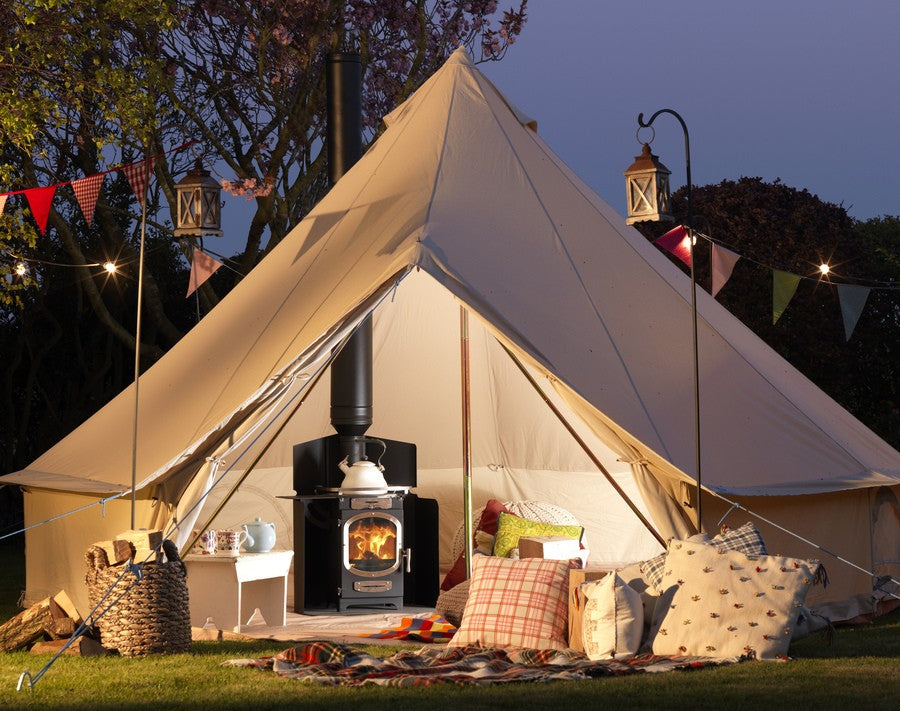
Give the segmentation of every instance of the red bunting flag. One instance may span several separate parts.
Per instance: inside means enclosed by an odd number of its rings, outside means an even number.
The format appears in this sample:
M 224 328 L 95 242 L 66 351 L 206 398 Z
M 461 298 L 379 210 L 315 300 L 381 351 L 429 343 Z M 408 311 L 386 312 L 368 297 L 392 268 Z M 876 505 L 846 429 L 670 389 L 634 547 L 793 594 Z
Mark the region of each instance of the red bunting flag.
M 714 298 L 718 292 L 727 282 L 731 276 L 735 265 L 740 258 L 740 255 L 716 244 L 713 244 L 711 257 L 712 275 L 712 289 L 711 293 Z
M 691 263 L 691 249 L 690 240 L 686 228 L 683 226 L 679 225 L 666 233 L 656 240 L 655 244 L 668 251 L 690 267 Z
M 155 155 L 142 161 L 123 166 L 121 169 L 125 174 L 133 190 L 142 209 L 145 207 L 145 197 L 147 185 L 149 181 L 149 176 L 153 173 L 155 162 Z
M 24 191 L 34 218 L 42 235 L 44 235 L 52 202 L 57 186 L 52 184 L 52 186 L 33 188 Z
M 98 173 L 71 182 L 71 185 L 83 214 L 88 225 L 91 225 L 96 204 L 102 185 L 105 173 Z
M 8 197 L 8 194 L 4 194 L 0 195 L 0 217 L 3 214 Z
M 219 261 L 196 248 L 193 252 L 193 257 L 188 289 L 186 296 L 188 297 L 197 289 L 223 265 Z

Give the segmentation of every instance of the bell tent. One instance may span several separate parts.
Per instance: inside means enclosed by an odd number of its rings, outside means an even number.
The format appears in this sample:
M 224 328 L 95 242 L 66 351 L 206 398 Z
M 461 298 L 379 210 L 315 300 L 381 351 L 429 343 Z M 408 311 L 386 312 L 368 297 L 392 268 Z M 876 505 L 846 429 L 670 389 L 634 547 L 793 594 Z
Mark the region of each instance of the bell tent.
M 141 378 L 136 449 L 137 526 L 164 528 L 183 546 L 240 478 L 241 487 L 216 518 L 215 526 L 235 526 L 258 515 L 277 523 L 279 547 L 290 547 L 292 519 L 280 495 L 292 495 L 292 445 L 331 433 L 327 400 L 330 357 L 350 332 L 371 313 L 374 325 L 374 420 L 370 434 L 417 444 L 418 494 L 439 501 L 442 563 L 449 565 L 450 541 L 462 518 L 460 307 L 469 315 L 472 480 L 476 507 L 489 498 L 546 501 L 568 509 L 584 525 L 592 559 L 626 563 L 649 557 L 661 549 L 595 465 L 597 459 L 664 539 L 694 533 L 695 483 L 690 284 L 688 278 L 564 165 L 522 115 L 459 49 L 413 96 L 384 119 L 388 128 L 327 195 L 227 297 Z M 834 584 L 815 595 L 836 599 L 871 590 L 874 576 L 898 573 L 900 455 L 822 392 L 701 289 L 698 296 L 703 517 L 706 530 L 749 520 L 731 501 L 763 516 L 754 519 L 771 550 L 802 557 L 823 557 L 817 549 L 768 522 L 774 522 L 860 566 L 848 569 L 824 559 Z M 134 395 L 133 385 L 25 469 L 1 478 L 25 491 L 27 600 L 34 601 L 63 588 L 83 603 L 83 554 L 89 545 L 130 527 Z M 577 444 L 564 421 L 586 445 Z

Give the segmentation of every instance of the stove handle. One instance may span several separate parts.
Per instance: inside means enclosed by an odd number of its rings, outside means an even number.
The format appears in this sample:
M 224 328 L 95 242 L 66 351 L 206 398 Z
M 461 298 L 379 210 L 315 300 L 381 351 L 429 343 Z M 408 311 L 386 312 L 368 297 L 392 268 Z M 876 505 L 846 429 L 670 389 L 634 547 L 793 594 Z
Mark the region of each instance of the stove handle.
M 404 550 L 402 555 L 405 559 L 405 573 L 411 573 L 411 567 L 412 549 L 408 548 Z

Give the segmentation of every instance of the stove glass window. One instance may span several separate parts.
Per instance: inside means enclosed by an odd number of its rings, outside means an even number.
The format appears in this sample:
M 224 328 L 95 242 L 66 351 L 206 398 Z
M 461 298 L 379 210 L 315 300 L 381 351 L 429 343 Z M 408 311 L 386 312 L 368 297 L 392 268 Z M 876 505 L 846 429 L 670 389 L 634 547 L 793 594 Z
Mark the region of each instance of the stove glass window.
M 399 565 L 398 553 L 399 521 L 392 516 L 381 514 L 360 514 L 350 519 L 345 526 L 345 565 L 353 572 L 363 575 L 376 575 L 393 571 Z

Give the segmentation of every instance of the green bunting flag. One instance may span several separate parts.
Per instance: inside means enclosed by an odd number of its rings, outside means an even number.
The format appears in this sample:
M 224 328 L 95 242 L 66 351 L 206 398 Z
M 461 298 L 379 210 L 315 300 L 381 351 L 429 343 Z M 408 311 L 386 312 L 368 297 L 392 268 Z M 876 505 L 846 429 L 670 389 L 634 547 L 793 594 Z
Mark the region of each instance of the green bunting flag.
M 773 325 L 777 322 L 787 307 L 794 295 L 800 280 L 800 276 L 778 270 L 773 270 Z

